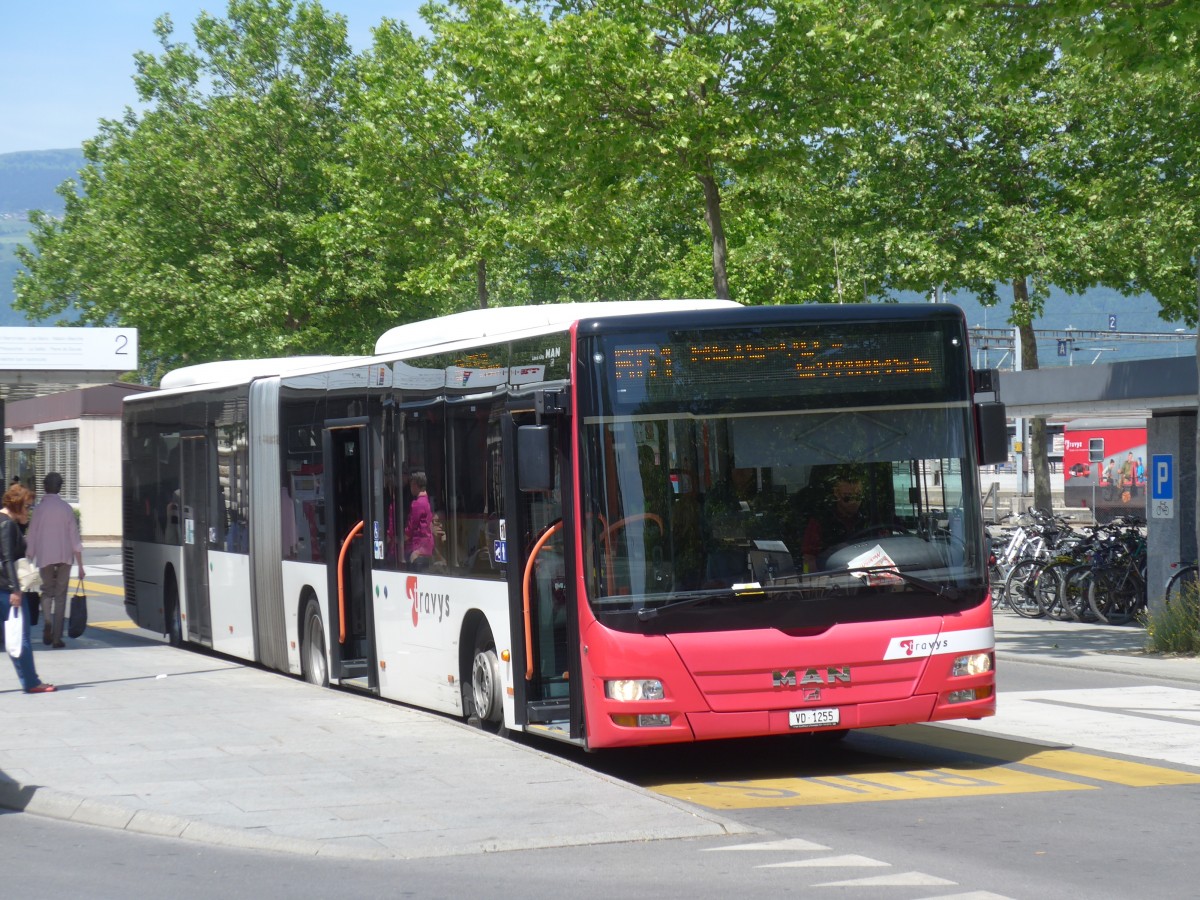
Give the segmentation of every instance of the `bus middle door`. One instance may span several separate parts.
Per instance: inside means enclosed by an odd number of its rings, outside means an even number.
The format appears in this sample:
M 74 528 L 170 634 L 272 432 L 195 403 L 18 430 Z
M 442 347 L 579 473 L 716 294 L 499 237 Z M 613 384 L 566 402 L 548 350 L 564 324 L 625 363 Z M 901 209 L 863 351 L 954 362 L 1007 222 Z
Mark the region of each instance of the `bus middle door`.
M 379 689 L 375 661 L 371 588 L 372 535 L 369 531 L 370 440 L 366 419 L 326 421 L 323 438 L 328 594 L 330 599 L 329 632 L 331 675 L 343 685 L 374 692 Z

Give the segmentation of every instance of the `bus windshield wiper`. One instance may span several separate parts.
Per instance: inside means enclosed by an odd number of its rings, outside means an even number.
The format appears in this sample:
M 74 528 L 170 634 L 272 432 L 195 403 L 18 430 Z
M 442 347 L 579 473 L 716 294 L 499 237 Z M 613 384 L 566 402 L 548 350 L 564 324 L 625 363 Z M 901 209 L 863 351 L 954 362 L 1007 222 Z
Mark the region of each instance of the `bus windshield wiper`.
M 660 606 L 652 607 L 644 607 L 636 611 L 637 618 L 641 621 L 647 621 L 656 617 L 662 612 L 675 611 L 680 609 L 699 605 L 712 600 L 728 600 L 738 596 L 737 592 L 728 590 L 705 590 L 701 591 L 682 592 L 674 595 L 677 599 Z
M 901 571 L 896 568 L 888 566 L 865 567 L 851 568 L 844 571 L 852 575 L 883 575 L 898 578 L 906 584 L 933 594 L 939 597 L 951 600 L 959 600 L 963 594 L 955 587 L 935 582 Z

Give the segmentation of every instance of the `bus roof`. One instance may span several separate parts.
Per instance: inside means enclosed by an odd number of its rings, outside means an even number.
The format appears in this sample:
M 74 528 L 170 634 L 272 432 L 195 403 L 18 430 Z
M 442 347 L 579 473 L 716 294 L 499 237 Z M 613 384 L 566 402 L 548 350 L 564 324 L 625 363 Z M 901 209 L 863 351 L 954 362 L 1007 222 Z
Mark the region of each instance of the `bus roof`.
M 294 357 L 217 361 L 179 368 L 164 375 L 159 386 L 163 390 L 191 387 L 210 384 L 247 382 L 256 378 L 287 374 L 341 362 L 349 363 L 363 358 L 354 356 L 296 356 Z
M 579 319 L 671 312 L 681 312 L 738 307 L 737 302 L 721 300 L 644 300 L 640 301 L 605 301 L 478 309 L 398 326 L 387 331 L 376 342 L 375 353 L 381 355 L 482 339 L 542 333 L 563 329 Z

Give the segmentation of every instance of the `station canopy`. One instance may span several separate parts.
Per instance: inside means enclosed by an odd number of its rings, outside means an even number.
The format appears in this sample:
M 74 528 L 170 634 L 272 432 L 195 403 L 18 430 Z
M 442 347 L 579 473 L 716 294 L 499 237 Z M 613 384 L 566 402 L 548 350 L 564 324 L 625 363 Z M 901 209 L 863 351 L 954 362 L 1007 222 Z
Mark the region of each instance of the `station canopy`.
M 138 341 L 136 328 L 95 328 L 46 326 L 0 327 L 0 403 L 29 399 L 115 381 L 123 374 L 138 369 Z

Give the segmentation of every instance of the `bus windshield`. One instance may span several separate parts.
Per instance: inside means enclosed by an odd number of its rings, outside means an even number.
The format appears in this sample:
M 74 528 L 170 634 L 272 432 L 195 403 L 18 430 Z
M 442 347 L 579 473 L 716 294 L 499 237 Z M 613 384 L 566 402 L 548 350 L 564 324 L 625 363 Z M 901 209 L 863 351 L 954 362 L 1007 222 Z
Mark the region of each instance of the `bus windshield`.
M 854 618 L 910 616 L 936 602 L 943 613 L 982 602 L 984 567 L 980 509 L 963 499 L 977 496 L 970 403 L 936 362 L 914 376 L 921 385 L 904 384 L 905 377 L 859 378 L 856 374 L 828 377 L 817 391 L 779 375 L 774 385 L 749 373 L 703 367 L 702 379 L 682 365 L 681 338 L 670 341 L 612 339 L 592 351 L 594 362 L 618 373 L 604 376 L 598 414 L 584 417 L 583 523 L 589 600 L 598 617 L 620 625 L 633 611 L 644 621 L 649 611 L 739 604 L 757 597 L 819 606 L 827 618 L 843 619 L 851 605 L 887 598 Z M 643 358 L 625 368 L 643 373 L 623 392 L 619 351 L 632 345 Z M 934 348 L 938 335 L 909 336 L 917 350 Z M 843 341 L 861 361 L 866 341 L 851 337 Z M 714 353 L 714 341 L 701 335 L 690 344 Z M 664 355 L 670 357 L 667 384 L 657 383 Z

